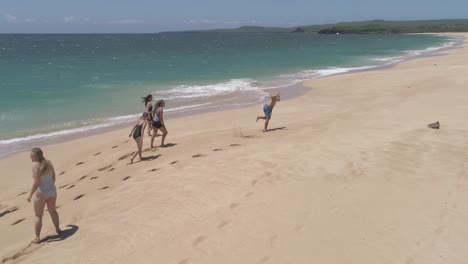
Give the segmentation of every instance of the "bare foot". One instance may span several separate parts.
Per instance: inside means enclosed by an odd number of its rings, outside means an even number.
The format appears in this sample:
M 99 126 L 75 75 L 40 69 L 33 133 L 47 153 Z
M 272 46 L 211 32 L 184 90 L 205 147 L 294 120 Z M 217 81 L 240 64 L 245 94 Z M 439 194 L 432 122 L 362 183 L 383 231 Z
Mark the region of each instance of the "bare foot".
M 39 237 L 36 237 L 35 239 L 30 242 L 33 244 L 40 244 L 41 241 Z
M 57 235 L 60 235 L 62 232 L 63 231 L 59 228 L 57 229 L 56 230 Z
M 133 159 L 134 158 L 130 159 L 130 164 L 133 164 Z
M 259 122 L 257 121 L 261 118 L 258 116 L 257 115 L 256 122 Z

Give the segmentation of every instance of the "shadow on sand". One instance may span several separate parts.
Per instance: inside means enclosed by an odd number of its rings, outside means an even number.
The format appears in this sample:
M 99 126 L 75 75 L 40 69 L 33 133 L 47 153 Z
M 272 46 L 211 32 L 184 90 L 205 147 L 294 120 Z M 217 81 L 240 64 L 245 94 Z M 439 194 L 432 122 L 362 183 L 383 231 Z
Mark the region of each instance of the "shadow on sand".
M 162 156 L 161 154 L 157 154 L 159 155 L 154 155 L 143 157 L 144 158 L 140 161 L 151 161 L 156 159 Z
M 267 133 L 268 132 L 271 132 L 279 130 L 287 130 L 287 127 L 277 127 L 279 128 L 274 128 L 268 129 Z
M 163 146 L 159 146 L 162 148 L 167 148 L 177 146 L 177 144 L 175 143 L 167 143 Z
M 57 242 L 65 240 L 70 237 L 72 236 L 78 231 L 79 227 L 75 225 L 67 225 L 67 229 L 62 230 L 62 231 L 60 234 L 48 236 L 41 240 L 41 243 L 46 242 L 46 243 L 53 242 Z

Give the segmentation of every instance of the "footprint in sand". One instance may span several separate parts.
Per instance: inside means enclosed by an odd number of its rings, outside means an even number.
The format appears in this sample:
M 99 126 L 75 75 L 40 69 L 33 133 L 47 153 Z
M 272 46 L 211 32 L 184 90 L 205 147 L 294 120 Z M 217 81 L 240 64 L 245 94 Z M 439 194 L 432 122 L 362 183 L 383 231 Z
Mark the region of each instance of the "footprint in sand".
M 225 227 L 231 222 L 229 221 L 222 221 L 217 227 L 220 229 Z
M 190 259 L 186 258 L 187 259 L 184 259 L 178 262 L 178 264 L 189 264 L 190 262 L 189 263 Z
M 180 161 L 174 161 L 169 164 L 172 165 L 178 163 Z
M 77 196 L 72 200 L 77 200 L 83 197 L 85 195 L 83 194 Z
M 97 176 L 93 177 L 91 177 L 90 180 L 94 180 L 100 178 Z
M 233 203 L 230 205 L 230 209 L 232 210 L 238 207 L 240 205 L 237 203 Z
M 25 194 L 27 194 L 27 192 L 23 192 L 19 194 L 16 196 L 21 196 Z
M 87 176 L 86 174 L 85 176 L 83 176 L 79 179 L 76 181 L 80 181 L 88 177 Z
M 98 169 L 98 171 L 103 171 L 108 169 L 112 167 L 112 164 L 108 164 L 110 165 L 107 165 L 103 167 Z
M 251 182 L 251 186 L 255 186 L 257 184 L 257 180 L 252 180 Z
M 117 146 L 119 145 L 116 145 L 112 146 L 112 149 L 119 147 Z
M 70 189 L 75 187 L 75 185 L 72 185 L 67 188 L 68 189 Z
M 263 257 L 262 259 L 260 259 L 259 263 L 264 263 L 270 260 L 270 257 L 268 256 Z
M 100 190 L 104 190 L 109 188 L 109 186 L 105 186 L 101 188 L 98 189 Z
M 106 172 L 111 172 L 111 171 L 115 170 L 115 168 L 111 168 Z
M 13 226 L 18 224 L 24 221 L 25 219 L 26 218 L 22 218 L 20 219 L 19 219 L 13 222 L 10 226 Z
M 131 179 L 131 176 L 127 176 L 121 180 L 125 181 L 128 180 L 130 177 Z
M 296 232 L 303 230 L 304 226 L 300 225 L 296 225 L 293 229 L 293 231 L 297 231 Z
M 2 263 L 6 263 L 10 261 L 14 261 L 20 258 L 30 254 L 38 250 L 46 244 L 46 243 L 37 244 L 31 243 L 13 255 L 12 256 L 4 257 L 1 262 Z
M 193 155 L 192 158 L 203 157 L 207 156 L 206 155 L 200 154 L 195 154 L 197 155 Z
M 68 186 L 68 184 L 66 184 L 59 187 L 59 189 L 60 189 L 64 188 Z
M 95 156 L 102 154 L 100 153 L 102 152 L 98 152 L 93 155 Z
M 239 144 L 236 143 L 234 144 L 229 145 L 229 146 L 234 147 L 241 146 L 243 145 Z
M 121 160 L 127 159 L 133 155 L 134 153 L 135 152 L 131 152 L 129 153 L 128 153 L 118 158 L 119 162 Z
M 66 171 L 62 171 L 59 175 L 60 176 L 66 173 Z M 78 164 L 77 163 L 77 165 L 78 165 Z
M 224 149 L 218 148 L 214 149 L 211 151 L 222 151 Z
M 13 207 L 5 211 L 0 213 L 0 217 L 2 217 L 6 215 L 14 212 L 18 210 L 20 208 L 18 207 Z
M 197 246 L 208 238 L 207 236 L 201 235 L 197 237 L 192 243 L 193 247 L 197 247 Z
M 250 192 L 244 195 L 246 197 L 250 197 L 254 195 L 254 192 Z
M 153 172 L 159 170 L 159 168 L 153 168 L 153 169 L 146 171 L 149 172 Z
M 75 164 L 78 165 L 76 166 L 84 164 L 86 162 L 80 162 Z

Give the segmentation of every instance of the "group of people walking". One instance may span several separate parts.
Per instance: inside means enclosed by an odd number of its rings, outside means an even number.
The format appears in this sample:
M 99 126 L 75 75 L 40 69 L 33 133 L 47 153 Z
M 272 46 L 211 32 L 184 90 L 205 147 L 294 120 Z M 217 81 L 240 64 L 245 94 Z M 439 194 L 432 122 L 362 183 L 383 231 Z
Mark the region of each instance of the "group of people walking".
M 59 226 L 59 216 L 56 210 L 57 190 L 55 183 L 56 179 L 55 170 L 51 161 L 45 159 L 43 152 L 40 148 L 33 148 L 30 153 L 30 157 L 33 164 L 32 168 L 33 180 L 33 184 L 27 199 L 28 202 L 33 201 L 35 216 L 35 232 L 36 236 L 32 243 L 41 243 L 40 236 L 42 225 L 42 218 L 46 204 L 57 234 L 62 232 Z M 145 108 L 145 110 L 137 121 L 128 137 L 133 137 L 137 145 L 138 150 L 135 152 L 130 161 L 132 162 L 138 154 L 141 161 L 142 155 L 143 138 L 146 130 L 151 140 L 151 147 L 153 148 L 154 140 L 159 130 L 162 132 L 161 141 L 161 147 L 165 147 L 164 142 L 168 133 L 167 129 L 164 122 L 164 114 L 165 100 L 159 100 L 153 105 L 153 96 L 149 95 L 142 98 Z M 280 101 L 280 95 L 270 96 L 269 104 L 265 104 L 263 108 L 264 116 L 257 116 L 256 120 L 265 119 L 264 132 L 268 132 L 268 125 L 271 118 L 273 109 L 276 103 Z
M 148 127 L 147 133 L 150 138 L 151 136 L 151 148 L 155 147 L 154 146 L 154 140 L 159 130 L 162 132 L 160 148 L 165 146 L 164 142 L 168 133 L 167 129 L 164 123 L 164 113 L 165 101 L 161 99 L 157 101 L 154 105 L 154 107 L 152 103 L 153 99 L 153 95 L 146 95 L 148 96 L 141 98 L 145 106 L 145 110 L 136 123 L 133 127 L 131 133 L 130 131 L 129 137 L 133 137 L 137 145 L 137 152 L 135 152 L 130 161 L 131 165 L 138 154 L 141 161 L 143 159 L 142 154 L 143 139 L 146 127 Z

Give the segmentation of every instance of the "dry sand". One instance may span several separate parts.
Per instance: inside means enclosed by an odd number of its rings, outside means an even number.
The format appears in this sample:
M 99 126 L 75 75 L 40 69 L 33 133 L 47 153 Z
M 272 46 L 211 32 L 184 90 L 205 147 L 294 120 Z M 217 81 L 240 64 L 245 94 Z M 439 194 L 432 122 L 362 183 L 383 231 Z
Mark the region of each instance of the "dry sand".
M 446 51 L 443 55 L 407 61 L 389 69 L 348 74 L 308 81 L 304 84 L 312 89 L 303 96 L 276 104 L 270 127 L 277 129 L 268 133 L 261 133 L 263 123 L 254 121 L 262 106 L 167 120 L 169 132 L 167 143 L 173 143 L 172 147 L 145 151 L 144 155 L 154 159 L 127 166 L 128 158 L 121 159 L 136 149 L 133 139 L 126 138 L 131 128 L 44 147 L 45 154 L 55 165 L 59 189 L 58 208 L 65 236 L 51 237 L 41 245 L 27 246 L 34 236 L 32 205 L 26 202 L 26 193 L 32 183 L 28 153 L 23 153 L 0 161 L 1 174 L 0 201 L 0 257 L 7 263 L 168 263 L 180 264 L 197 263 L 235 264 L 246 263 L 354 263 L 358 264 L 393 263 L 466 263 L 468 237 L 468 49 L 465 44 L 462 48 Z M 53 234 L 53 227 L 47 212 L 44 216 L 43 237 Z M 441 121 L 441 130 L 428 129 L 426 124 Z M 150 142 L 144 138 L 145 149 Z

